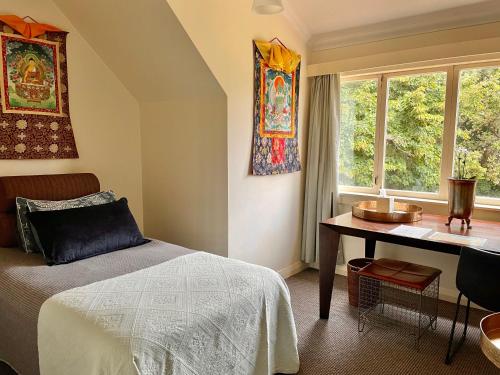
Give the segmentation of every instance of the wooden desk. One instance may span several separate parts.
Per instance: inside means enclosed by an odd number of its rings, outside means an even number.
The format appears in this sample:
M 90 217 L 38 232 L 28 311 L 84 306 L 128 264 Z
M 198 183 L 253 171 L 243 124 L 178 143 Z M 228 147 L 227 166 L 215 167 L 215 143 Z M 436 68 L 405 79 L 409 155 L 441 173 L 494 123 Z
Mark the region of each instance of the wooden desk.
M 473 220 L 471 229 L 462 226 L 456 221 L 449 227 L 445 225 L 448 218 L 444 216 L 424 214 L 422 220 L 414 223 L 406 223 L 406 225 L 432 229 L 432 231 L 421 238 L 410 237 L 391 234 L 390 231 L 402 224 L 396 223 L 384 223 L 372 222 L 353 217 L 351 213 L 347 213 L 327 220 L 319 224 L 320 307 L 320 319 L 328 319 L 329 315 L 340 235 L 348 235 L 365 239 L 365 257 L 373 258 L 375 254 L 375 247 L 377 241 L 419 248 L 444 253 L 459 255 L 463 245 L 457 243 L 440 241 L 429 238 L 433 233 L 437 232 L 476 237 L 487 239 L 482 248 L 486 250 L 500 252 L 500 222 Z

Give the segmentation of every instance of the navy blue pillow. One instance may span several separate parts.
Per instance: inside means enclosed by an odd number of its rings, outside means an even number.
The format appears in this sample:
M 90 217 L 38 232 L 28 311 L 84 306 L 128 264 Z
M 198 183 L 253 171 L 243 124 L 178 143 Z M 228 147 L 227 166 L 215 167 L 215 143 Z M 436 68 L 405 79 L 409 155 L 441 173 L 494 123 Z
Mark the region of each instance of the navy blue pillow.
M 44 255 L 48 265 L 64 264 L 114 251 L 141 245 L 148 242 L 142 235 L 132 214 L 129 209 L 127 199 L 123 198 L 115 202 L 93 206 L 53 211 L 28 212 L 28 218 L 34 230 L 35 237 Z

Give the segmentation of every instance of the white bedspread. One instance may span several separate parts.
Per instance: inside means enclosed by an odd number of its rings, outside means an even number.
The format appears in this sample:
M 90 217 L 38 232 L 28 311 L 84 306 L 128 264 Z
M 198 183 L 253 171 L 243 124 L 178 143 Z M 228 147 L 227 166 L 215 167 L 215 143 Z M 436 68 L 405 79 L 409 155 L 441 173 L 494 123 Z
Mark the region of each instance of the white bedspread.
M 287 287 L 280 275 L 270 269 L 205 253 L 198 252 L 129 274 L 66 291 L 53 296 L 43 304 L 38 320 L 38 339 L 41 375 L 125 375 L 196 374 L 200 375 L 297 373 L 299 366 L 296 331 Z

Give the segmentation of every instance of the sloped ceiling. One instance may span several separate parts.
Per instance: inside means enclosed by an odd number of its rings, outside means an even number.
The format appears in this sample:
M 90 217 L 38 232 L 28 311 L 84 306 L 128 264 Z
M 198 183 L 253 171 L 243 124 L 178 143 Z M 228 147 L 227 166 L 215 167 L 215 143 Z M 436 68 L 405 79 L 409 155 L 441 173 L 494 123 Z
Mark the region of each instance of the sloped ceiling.
M 165 0 L 146 0 L 134 1 L 112 0 L 53 0 L 132 94 L 139 102 L 178 99 L 182 97 L 212 95 L 216 92 L 223 92 Z

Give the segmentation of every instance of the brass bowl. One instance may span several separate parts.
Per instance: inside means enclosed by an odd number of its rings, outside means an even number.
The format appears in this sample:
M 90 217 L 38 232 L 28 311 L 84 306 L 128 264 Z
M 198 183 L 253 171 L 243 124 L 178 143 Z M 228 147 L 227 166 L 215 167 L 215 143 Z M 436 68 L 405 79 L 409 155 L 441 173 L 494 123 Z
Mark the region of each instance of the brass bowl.
M 500 313 L 496 313 L 487 316 L 481 320 L 480 326 L 481 330 L 480 346 L 483 352 L 488 359 L 500 369 Z
M 352 215 L 365 220 L 392 223 L 407 223 L 422 220 L 422 208 L 416 205 L 399 202 L 394 202 L 394 211 L 390 213 L 377 212 L 377 201 L 361 201 L 354 204 L 352 208 Z

